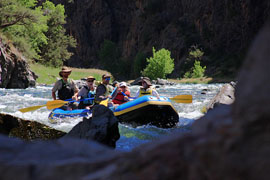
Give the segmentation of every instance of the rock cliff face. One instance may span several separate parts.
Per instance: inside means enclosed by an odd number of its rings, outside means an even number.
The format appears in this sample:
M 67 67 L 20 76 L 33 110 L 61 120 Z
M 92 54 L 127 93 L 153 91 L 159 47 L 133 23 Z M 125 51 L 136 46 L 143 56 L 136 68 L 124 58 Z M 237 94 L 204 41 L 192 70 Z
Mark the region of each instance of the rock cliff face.
M 134 58 L 138 52 L 142 52 L 148 56 L 152 56 L 152 46 L 157 49 L 166 48 L 172 52 L 172 56 L 175 60 L 175 70 L 172 76 L 178 77 L 182 70 L 189 49 L 191 45 L 199 45 L 204 51 L 206 56 L 203 61 L 203 64 L 208 66 L 207 70 L 213 74 L 230 74 L 235 73 L 240 66 L 244 57 L 245 52 L 254 36 L 265 21 L 269 15 L 270 3 L 268 0 L 255 1 L 256 0 L 245 1 L 221 0 L 223 1 L 173 0 L 164 1 L 158 0 L 139 0 L 129 1 L 121 0 L 117 1 L 109 0 L 90 0 L 82 1 L 78 0 L 73 3 L 65 3 L 67 18 L 67 31 L 75 37 L 78 43 L 74 56 L 68 61 L 68 65 L 80 67 L 100 67 L 98 55 L 101 45 L 105 39 L 110 40 L 116 43 L 121 52 L 121 57 L 127 61 L 134 61 Z M 56 0 L 56 2 L 63 3 L 62 1 Z
M 6 44 L 2 41 L 0 36 L 0 84 L 0 88 L 26 88 L 35 86 L 35 81 L 37 77 L 29 68 L 29 66 L 23 56 L 12 46 L 10 46 Z

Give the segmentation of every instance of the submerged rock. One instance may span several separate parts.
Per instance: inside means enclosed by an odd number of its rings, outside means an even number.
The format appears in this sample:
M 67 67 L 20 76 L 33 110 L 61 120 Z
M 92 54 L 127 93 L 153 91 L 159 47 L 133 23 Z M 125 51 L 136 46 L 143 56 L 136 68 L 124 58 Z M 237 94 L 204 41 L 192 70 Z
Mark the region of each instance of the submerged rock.
M 24 120 L 7 114 L 1 114 L 0 112 L 0 133 L 3 134 L 7 135 L 11 137 L 17 137 L 26 140 L 34 140 L 38 139 L 42 140 L 57 139 L 61 137 L 67 133 L 60 131 L 54 129 L 35 121 Z

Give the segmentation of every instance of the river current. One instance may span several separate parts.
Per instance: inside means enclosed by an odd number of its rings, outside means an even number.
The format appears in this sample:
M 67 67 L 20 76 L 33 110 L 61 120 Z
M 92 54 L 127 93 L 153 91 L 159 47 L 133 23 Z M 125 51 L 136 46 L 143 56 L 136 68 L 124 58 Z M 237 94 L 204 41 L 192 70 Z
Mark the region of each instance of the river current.
M 194 121 L 203 116 L 201 109 L 209 103 L 223 85 L 224 84 L 179 84 L 171 86 L 157 86 L 157 91 L 161 96 L 172 97 L 183 94 L 191 94 L 193 97 L 193 102 L 190 104 L 173 103 L 173 104 L 179 115 L 179 120 L 177 127 L 168 129 L 156 128 L 158 127 L 147 125 L 141 126 L 134 128 L 127 125 L 119 124 L 119 128 L 121 137 L 117 142 L 116 150 L 123 151 L 129 151 L 138 146 L 144 143 L 150 142 L 161 137 L 169 135 L 173 132 L 187 133 L 191 131 L 190 127 Z M 23 119 L 36 121 L 44 124 L 56 129 L 68 132 L 78 123 L 83 120 L 80 118 L 59 119 L 57 123 L 53 124 L 47 119 L 50 112 L 45 106 L 37 110 L 30 112 L 22 113 L 18 110 L 22 108 L 46 104 L 46 102 L 52 100 L 51 93 L 52 86 L 37 86 L 36 88 L 18 89 L 0 89 L 0 112 L 12 115 Z M 140 86 L 130 86 L 131 96 L 134 96 L 139 87 Z

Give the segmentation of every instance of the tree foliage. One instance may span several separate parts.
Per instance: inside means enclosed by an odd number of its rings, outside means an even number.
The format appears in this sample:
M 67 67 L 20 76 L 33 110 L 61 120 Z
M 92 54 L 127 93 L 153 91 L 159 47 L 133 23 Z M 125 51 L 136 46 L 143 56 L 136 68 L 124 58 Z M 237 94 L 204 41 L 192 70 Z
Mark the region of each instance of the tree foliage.
M 37 4 L 38 0 L 0 0 L 0 29 L 17 47 L 26 56 L 31 59 L 35 59 L 35 60 L 45 64 L 57 67 L 63 64 L 63 62 L 71 56 L 71 53 L 66 49 L 69 47 L 74 47 L 76 43 L 74 39 L 71 36 L 65 35 L 65 30 L 62 26 L 66 23 L 65 20 L 65 11 L 63 5 L 59 5 L 55 6 L 52 2 L 48 1 L 48 0 L 39 6 Z
M 204 77 L 204 73 L 206 69 L 206 66 L 202 67 L 200 63 L 200 59 L 201 61 L 203 54 L 204 56 L 204 52 L 200 49 L 195 46 L 192 46 L 190 50 L 189 55 L 187 59 L 189 61 L 194 61 L 194 64 L 192 68 L 184 74 L 184 78 L 199 78 Z
M 148 65 L 146 67 L 143 71 L 142 74 L 145 76 L 147 76 L 152 79 L 162 78 L 166 78 L 166 75 L 170 74 L 174 69 L 174 59 L 171 58 L 171 52 L 163 48 L 160 50 L 156 52 L 155 48 L 153 46 L 153 57 L 147 58 Z
M 65 11 L 64 6 L 59 4 L 60 5 L 55 6 L 52 2 L 46 1 L 43 5 L 42 9 L 45 14 L 47 18 L 47 22 L 48 30 L 45 34 L 48 39 L 47 44 L 44 44 L 41 48 L 41 63 L 57 67 L 61 66 L 65 60 L 69 59 L 72 54 L 66 49 L 69 47 L 75 47 L 76 43 L 74 39 L 70 36 L 65 35 L 65 30 L 63 26 L 66 23 L 65 18 Z

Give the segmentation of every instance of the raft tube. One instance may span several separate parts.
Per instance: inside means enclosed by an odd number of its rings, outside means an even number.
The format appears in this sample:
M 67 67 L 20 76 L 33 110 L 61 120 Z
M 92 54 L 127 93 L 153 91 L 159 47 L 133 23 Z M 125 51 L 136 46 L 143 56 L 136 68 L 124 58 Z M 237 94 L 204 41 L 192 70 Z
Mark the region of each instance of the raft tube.
M 115 113 L 114 114 L 119 120 L 122 123 L 132 124 L 133 126 L 144 125 L 148 124 L 158 126 L 156 127 L 167 128 L 174 127 L 179 121 L 179 117 L 177 112 L 173 106 L 170 99 L 166 97 L 162 96 L 161 96 L 159 100 L 158 98 L 154 96 L 147 95 L 141 97 L 134 100 L 129 101 L 116 107 L 111 110 Z
M 61 108 L 57 108 L 55 109 L 50 113 L 48 117 L 51 122 L 53 123 L 55 122 L 55 118 L 59 118 L 76 117 L 85 117 L 90 115 L 91 114 L 90 110 L 86 109 L 67 110 L 59 109 Z

